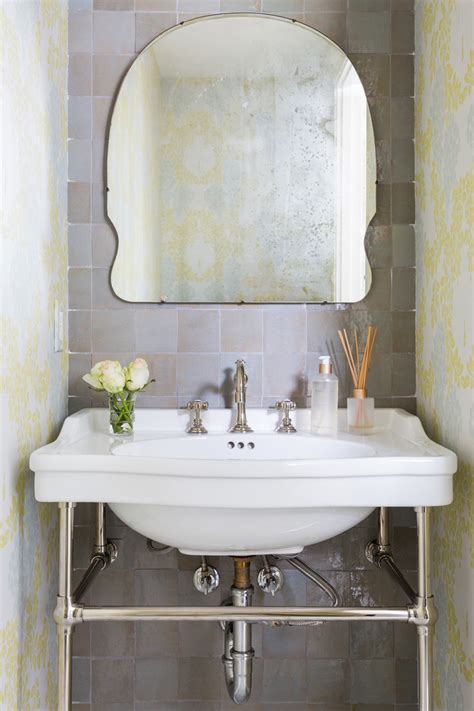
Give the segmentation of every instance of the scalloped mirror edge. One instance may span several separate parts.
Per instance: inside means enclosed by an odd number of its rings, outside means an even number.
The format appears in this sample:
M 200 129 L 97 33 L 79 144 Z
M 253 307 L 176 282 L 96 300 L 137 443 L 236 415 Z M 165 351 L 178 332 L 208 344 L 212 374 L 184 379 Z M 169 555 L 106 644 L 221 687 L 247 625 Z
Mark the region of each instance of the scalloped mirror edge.
M 367 98 L 355 68 L 341 48 L 316 29 L 294 20 L 260 13 L 227 13 L 194 18 L 166 30 L 149 43 L 133 62 L 121 84 L 112 112 L 107 157 L 107 213 L 117 233 L 118 247 L 111 273 L 111 285 L 118 297 L 128 302 L 210 303 L 354 303 L 367 296 L 373 277 L 364 244 L 368 226 L 376 213 L 376 165 L 373 126 Z M 302 29 L 338 52 L 322 52 L 316 57 L 291 56 L 291 45 L 273 60 L 278 77 L 266 76 L 265 62 L 252 63 L 253 77 L 238 76 L 245 53 L 256 39 L 248 24 L 235 46 L 230 46 L 228 32 L 215 33 L 216 23 L 234 19 L 279 23 L 278 27 Z M 301 177 L 302 190 L 297 194 L 293 181 L 274 176 L 275 188 L 268 182 L 278 162 Z M 187 48 L 193 43 L 182 33 L 194 27 L 192 40 L 199 49 L 191 65 L 176 40 L 180 35 Z M 329 224 L 333 207 L 333 242 L 325 231 L 322 238 L 313 225 Z M 338 72 L 339 87 L 332 90 L 327 79 L 328 68 Z M 283 215 L 279 205 L 291 195 L 293 213 Z M 322 127 L 314 144 L 303 144 L 316 125 Z M 207 22 L 213 42 L 198 36 Z M 318 155 L 326 171 L 316 172 L 313 156 Z M 320 199 L 320 214 L 308 200 L 308 195 Z M 258 46 L 267 60 L 271 42 Z M 281 40 L 283 34 L 274 27 L 272 41 Z M 291 142 L 291 156 L 284 155 L 285 141 Z M 301 127 L 299 140 L 287 127 Z M 315 84 L 319 83 L 318 103 L 314 101 Z M 221 51 L 221 63 L 215 64 L 215 53 Z M 267 129 L 272 118 L 275 137 Z M 328 176 L 337 177 L 335 189 Z M 240 188 L 239 201 L 231 199 Z M 312 239 L 306 237 L 313 226 Z M 331 91 L 334 105 L 331 115 Z M 355 238 L 354 223 L 359 227 Z

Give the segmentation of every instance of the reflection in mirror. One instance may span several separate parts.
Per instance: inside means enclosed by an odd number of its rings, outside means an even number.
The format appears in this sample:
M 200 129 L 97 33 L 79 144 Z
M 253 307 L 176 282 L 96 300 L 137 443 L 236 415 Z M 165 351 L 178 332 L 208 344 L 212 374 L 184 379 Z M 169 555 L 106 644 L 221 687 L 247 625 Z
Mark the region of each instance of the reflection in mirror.
M 108 213 L 118 233 L 119 247 L 112 273 L 112 284 L 117 295 L 128 301 L 211 302 L 348 302 L 361 300 L 370 288 L 371 274 L 364 248 L 364 235 L 375 210 L 375 151 L 372 125 L 365 94 L 357 73 L 344 52 L 322 34 L 300 23 L 270 15 L 218 15 L 196 19 L 163 33 L 137 57 L 122 84 L 112 116 L 107 163 Z

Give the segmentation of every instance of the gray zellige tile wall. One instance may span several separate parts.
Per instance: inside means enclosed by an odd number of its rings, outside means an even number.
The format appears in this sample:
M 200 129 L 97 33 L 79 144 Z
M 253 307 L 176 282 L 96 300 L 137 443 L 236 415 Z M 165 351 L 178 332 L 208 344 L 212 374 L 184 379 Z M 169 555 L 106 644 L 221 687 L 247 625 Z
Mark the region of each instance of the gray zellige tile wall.
M 337 362 L 343 397 L 349 386 L 336 328 L 374 324 L 379 328 L 376 353 L 369 386 L 379 405 L 415 408 L 413 112 L 413 0 L 169 0 L 70 0 L 69 29 L 69 285 L 70 411 L 104 402 L 89 391 L 80 378 L 95 361 L 109 357 L 125 361 L 142 354 L 150 363 L 156 382 L 140 400 L 142 406 L 175 407 L 196 396 L 207 398 L 212 406 L 229 405 L 231 392 L 230 372 L 236 357 L 244 354 L 249 368 L 249 401 L 254 406 L 292 395 L 302 405 L 306 399 L 306 383 L 314 371 L 318 354 L 331 350 Z M 128 304 L 116 297 L 110 289 L 109 274 L 117 239 L 104 214 L 104 157 L 110 108 L 121 78 L 137 54 L 158 33 L 179 21 L 198 15 L 233 11 L 263 11 L 297 18 L 327 34 L 349 53 L 366 89 L 374 123 L 378 166 L 378 210 L 366 238 L 374 279 L 371 293 L 359 304 L 320 306 L 175 306 Z M 289 709 L 411 711 L 417 707 L 413 673 L 414 641 L 407 630 L 385 624 L 374 628 L 354 624 L 344 627 L 325 625 L 305 630 L 258 630 L 254 700 L 248 711 Z M 75 698 L 80 709 L 124 711 L 130 709 L 185 709 L 213 711 L 233 708 L 226 700 L 219 660 L 221 653 L 219 629 L 189 625 L 150 625 L 82 626 L 75 637 Z M 192 591 L 193 560 L 175 554 L 165 559 L 149 557 L 143 539 L 117 523 L 116 532 L 121 538 L 121 559 L 95 583 L 90 596 L 95 603 L 208 602 Z M 308 560 L 337 583 L 350 603 L 391 602 L 395 594 L 390 583 L 366 563 L 362 549 L 373 528 L 373 519 L 349 533 L 307 550 Z M 286 589 L 277 602 L 315 602 L 318 592 L 289 570 Z M 395 528 L 401 556 L 409 556 L 413 521 L 399 513 Z M 86 568 L 89 542 L 88 526 L 79 525 L 78 568 Z M 230 580 L 229 561 L 220 560 L 224 597 Z
M 93 397 L 79 376 L 95 361 L 109 355 L 123 361 L 139 353 L 150 359 L 157 382 L 141 400 L 142 406 L 176 406 L 199 394 L 216 407 L 228 403 L 229 389 L 228 369 L 237 355 L 245 355 L 251 369 L 251 404 L 265 404 L 288 395 L 304 403 L 307 379 L 314 373 L 317 355 L 329 349 L 335 353 L 344 396 L 349 384 L 336 333 L 338 327 L 374 323 L 379 329 L 375 359 L 368 386 L 381 406 L 400 405 L 412 410 L 415 402 L 414 269 L 413 105 L 413 19 L 411 2 L 398 0 L 220 0 L 70 0 L 69 133 L 70 369 L 70 411 L 103 401 Z M 367 236 L 367 248 L 375 282 L 367 298 L 355 305 L 307 306 L 208 306 L 198 307 L 128 304 L 115 296 L 110 287 L 110 268 L 116 249 L 116 237 L 104 214 L 104 156 L 108 117 L 120 79 L 138 52 L 159 32 L 181 20 L 197 15 L 240 10 L 272 12 L 299 18 L 330 36 L 349 53 L 364 83 L 374 120 L 378 166 L 378 210 Z

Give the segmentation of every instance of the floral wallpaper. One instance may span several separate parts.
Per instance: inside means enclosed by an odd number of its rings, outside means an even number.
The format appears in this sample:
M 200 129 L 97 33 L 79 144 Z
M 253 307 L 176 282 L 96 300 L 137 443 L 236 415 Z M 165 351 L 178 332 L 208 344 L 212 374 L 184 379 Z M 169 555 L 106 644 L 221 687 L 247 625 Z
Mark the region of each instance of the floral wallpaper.
M 54 437 L 66 413 L 67 351 L 54 353 L 54 303 L 56 299 L 66 308 L 67 288 L 67 5 L 61 0 L 16 0 L 2 3 L 0 10 L 0 26 L 2 53 L 2 147 L 1 276 L 2 283 L 0 400 L 1 416 L 0 525 L 0 708 L 10 711 L 51 710 L 56 706 L 55 675 L 56 641 L 51 615 L 56 592 L 57 520 L 55 506 L 37 504 L 34 499 L 33 477 L 27 465 L 31 451 Z
M 474 53 L 472 47 L 473 7 L 471 0 L 418 0 L 416 4 L 416 158 L 417 322 L 417 373 L 419 413 L 431 437 L 458 452 L 459 469 L 455 479 L 454 504 L 435 512 L 434 537 L 434 590 L 440 615 L 435 636 L 435 704 L 437 711 L 468 711 L 474 707 L 473 681 L 474 573 L 473 543 L 474 499 L 473 477 L 474 473 L 474 349 L 473 344 L 474 196 L 473 150 L 474 110 L 471 91 L 474 79 Z

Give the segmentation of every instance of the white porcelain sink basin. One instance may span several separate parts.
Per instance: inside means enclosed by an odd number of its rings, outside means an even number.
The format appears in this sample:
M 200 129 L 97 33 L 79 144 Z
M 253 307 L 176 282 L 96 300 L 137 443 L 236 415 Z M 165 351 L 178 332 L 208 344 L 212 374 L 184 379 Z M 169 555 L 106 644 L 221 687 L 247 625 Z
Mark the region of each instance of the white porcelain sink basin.
M 263 553 L 291 553 L 347 530 L 365 518 L 377 506 L 437 506 L 452 502 L 452 476 L 456 469 L 456 455 L 426 438 L 419 419 L 400 410 L 377 410 L 375 431 L 367 436 L 356 436 L 345 431 L 345 411 L 339 412 L 339 429 L 335 437 L 322 437 L 309 433 L 309 410 L 297 410 L 294 418 L 298 434 L 275 433 L 279 417 L 273 410 L 250 409 L 247 418 L 256 432 L 238 436 L 227 431 L 232 417 L 230 410 L 213 410 L 203 414 L 209 435 L 185 435 L 189 413 L 173 410 L 138 410 L 133 439 L 122 441 L 108 435 L 107 410 L 84 410 L 66 419 L 58 440 L 32 453 L 30 466 L 35 472 L 35 497 L 41 501 L 106 502 L 126 524 L 148 537 L 191 554 L 244 555 Z
M 243 461 L 259 463 L 263 461 L 282 462 L 284 466 L 302 460 L 351 458 L 373 456 L 375 450 L 369 445 L 324 437 L 315 437 L 297 433 L 287 436 L 274 432 L 269 433 L 254 433 L 243 435 L 219 434 L 189 437 L 189 435 L 162 437 L 158 439 L 144 440 L 121 444 L 112 450 L 112 454 L 118 456 L 157 457 L 192 461 L 184 466 L 188 472 L 197 473 L 199 469 L 205 474 L 209 460 L 224 462 L 239 462 L 241 467 Z

